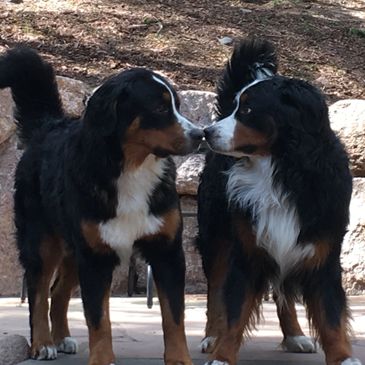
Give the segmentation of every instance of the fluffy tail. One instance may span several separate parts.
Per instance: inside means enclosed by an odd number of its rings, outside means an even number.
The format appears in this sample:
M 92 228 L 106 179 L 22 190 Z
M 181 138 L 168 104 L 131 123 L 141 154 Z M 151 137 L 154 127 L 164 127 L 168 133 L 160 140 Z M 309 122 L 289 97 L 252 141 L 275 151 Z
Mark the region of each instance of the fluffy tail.
M 247 38 L 236 45 L 232 55 L 226 66 L 225 71 L 218 85 L 217 111 L 220 117 L 231 103 L 235 96 L 243 87 L 257 79 L 268 77 L 275 75 L 278 67 L 276 53 L 274 46 L 268 41 L 261 39 L 251 38 Z
M 18 131 L 20 139 L 26 144 L 43 124 L 50 120 L 59 118 L 64 115 L 54 73 L 52 66 L 45 62 L 34 50 L 24 47 L 19 47 L 8 51 L 0 57 L 0 88 L 10 87 L 16 107 L 14 115 L 17 121 Z

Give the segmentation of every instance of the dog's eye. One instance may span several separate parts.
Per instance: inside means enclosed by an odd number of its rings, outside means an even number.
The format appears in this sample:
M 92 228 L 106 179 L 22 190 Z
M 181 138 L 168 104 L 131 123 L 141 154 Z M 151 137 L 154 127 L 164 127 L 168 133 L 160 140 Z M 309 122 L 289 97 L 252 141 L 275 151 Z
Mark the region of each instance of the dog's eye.
M 250 109 L 252 108 L 246 107 L 241 107 L 239 111 L 240 114 L 245 115 L 250 114 L 252 110 Z
M 168 106 L 164 105 L 161 105 L 157 106 L 154 110 L 155 113 L 160 114 L 166 114 L 170 111 L 169 110 Z

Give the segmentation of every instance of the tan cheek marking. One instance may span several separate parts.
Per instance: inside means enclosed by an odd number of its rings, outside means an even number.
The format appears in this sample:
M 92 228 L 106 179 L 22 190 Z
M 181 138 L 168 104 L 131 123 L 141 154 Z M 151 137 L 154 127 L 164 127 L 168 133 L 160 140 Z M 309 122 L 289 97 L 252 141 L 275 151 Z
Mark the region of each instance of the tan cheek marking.
M 147 132 L 148 138 L 149 143 L 152 148 L 162 147 L 168 150 L 174 150 L 180 147 L 185 144 L 185 137 L 183 129 L 179 123 L 175 122 L 169 127 L 157 130 L 150 130 Z
M 154 149 L 160 148 L 172 152 L 177 152 L 183 149 L 186 143 L 184 131 L 180 124 L 176 122 L 171 126 L 161 129 L 140 129 L 140 122 L 139 118 L 136 118 L 128 129 L 125 140 L 123 144 L 123 150 L 125 161 L 125 170 L 129 170 L 134 169 L 141 165 L 147 156 L 154 151 Z
M 95 252 L 102 254 L 107 254 L 113 252 L 109 245 L 106 244 L 101 237 L 99 229 L 98 224 L 89 222 L 82 222 L 81 227 L 82 233 L 88 246 Z
M 263 134 L 251 128 L 246 127 L 241 123 L 237 121 L 233 135 L 233 150 L 238 149 L 246 145 L 253 145 L 257 147 L 257 150 L 253 152 L 253 154 L 264 155 L 268 155 L 269 151 L 270 144 L 268 138 Z

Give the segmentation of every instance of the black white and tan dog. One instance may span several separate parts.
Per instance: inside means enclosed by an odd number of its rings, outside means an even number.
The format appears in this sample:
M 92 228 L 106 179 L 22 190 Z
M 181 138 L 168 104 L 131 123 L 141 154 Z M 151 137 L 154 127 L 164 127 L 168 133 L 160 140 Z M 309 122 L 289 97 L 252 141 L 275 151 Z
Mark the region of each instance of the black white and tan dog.
M 29 299 L 32 357 L 39 360 L 54 359 L 58 352 L 76 353 L 77 343 L 70 335 L 66 317 L 69 299 L 74 288 L 80 283 L 84 311 L 89 331 L 90 356 L 88 365 L 108 365 L 114 363 L 108 303 L 113 270 L 123 257 L 127 261 L 133 249 L 138 249 L 152 267 L 161 305 L 165 347 L 165 363 L 190 365 L 191 361 L 187 348 L 184 327 L 184 285 L 185 263 L 182 248 L 182 223 L 178 197 L 175 186 L 175 168 L 170 156 L 186 154 L 194 150 L 204 134 L 179 113 L 179 102 L 176 92 L 166 79 L 146 69 L 133 69 L 122 72 L 104 82 L 92 95 L 81 118 L 69 119 L 63 111 L 52 67 L 40 58 L 37 52 L 24 48 L 9 51 L 0 58 L 0 88 L 10 87 L 16 106 L 15 116 L 20 138 L 27 147 L 17 167 L 15 186 L 15 213 L 16 233 L 21 262 L 24 267 Z M 56 278 L 51 290 L 50 316 L 52 327 L 48 323 L 48 296 L 51 279 L 55 272 Z
M 211 347 L 210 364 L 236 364 L 242 336 L 250 331 L 258 319 L 262 298 L 269 285 L 273 286 L 285 343 L 290 348 L 308 346 L 309 338 L 305 337 L 297 321 L 294 302 L 299 297 L 303 298 L 311 325 L 324 350 L 327 365 L 360 365 L 360 361 L 352 357 L 348 328 L 349 314 L 346 298 L 341 282 L 340 250 L 348 223 L 352 181 L 344 148 L 330 127 L 327 107 L 323 95 L 307 82 L 277 75 L 277 62 L 274 48 L 267 40 L 247 39 L 236 46 L 218 87 L 217 106 L 218 121 L 205 129 L 205 137 L 213 152 L 208 153 L 198 192 L 199 207 L 198 211 L 199 229 L 198 246 L 202 256 L 204 270 L 208 280 L 208 321 L 202 347 L 206 349 Z

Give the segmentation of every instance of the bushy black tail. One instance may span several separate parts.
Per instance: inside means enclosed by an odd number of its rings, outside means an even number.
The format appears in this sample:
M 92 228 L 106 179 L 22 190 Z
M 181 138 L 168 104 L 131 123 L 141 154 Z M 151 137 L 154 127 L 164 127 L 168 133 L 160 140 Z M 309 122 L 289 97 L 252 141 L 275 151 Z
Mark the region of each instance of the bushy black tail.
M 16 107 L 15 112 L 15 118 L 17 122 L 19 137 L 26 145 L 34 134 L 44 123 L 55 118 L 59 118 L 64 115 L 54 73 L 52 66 L 47 63 L 40 57 L 36 51 L 25 47 L 19 47 L 8 51 L 0 57 L 0 88 L 10 87 Z
M 218 85 L 217 112 L 221 117 L 228 105 L 232 105 L 232 101 L 237 93 L 246 85 L 250 83 L 256 79 L 271 76 L 277 73 L 277 69 L 278 65 L 275 48 L 269 41 L 255 38 L 247 38 L 236 45 L 232 55 L 226 66 L 223 76 Z

